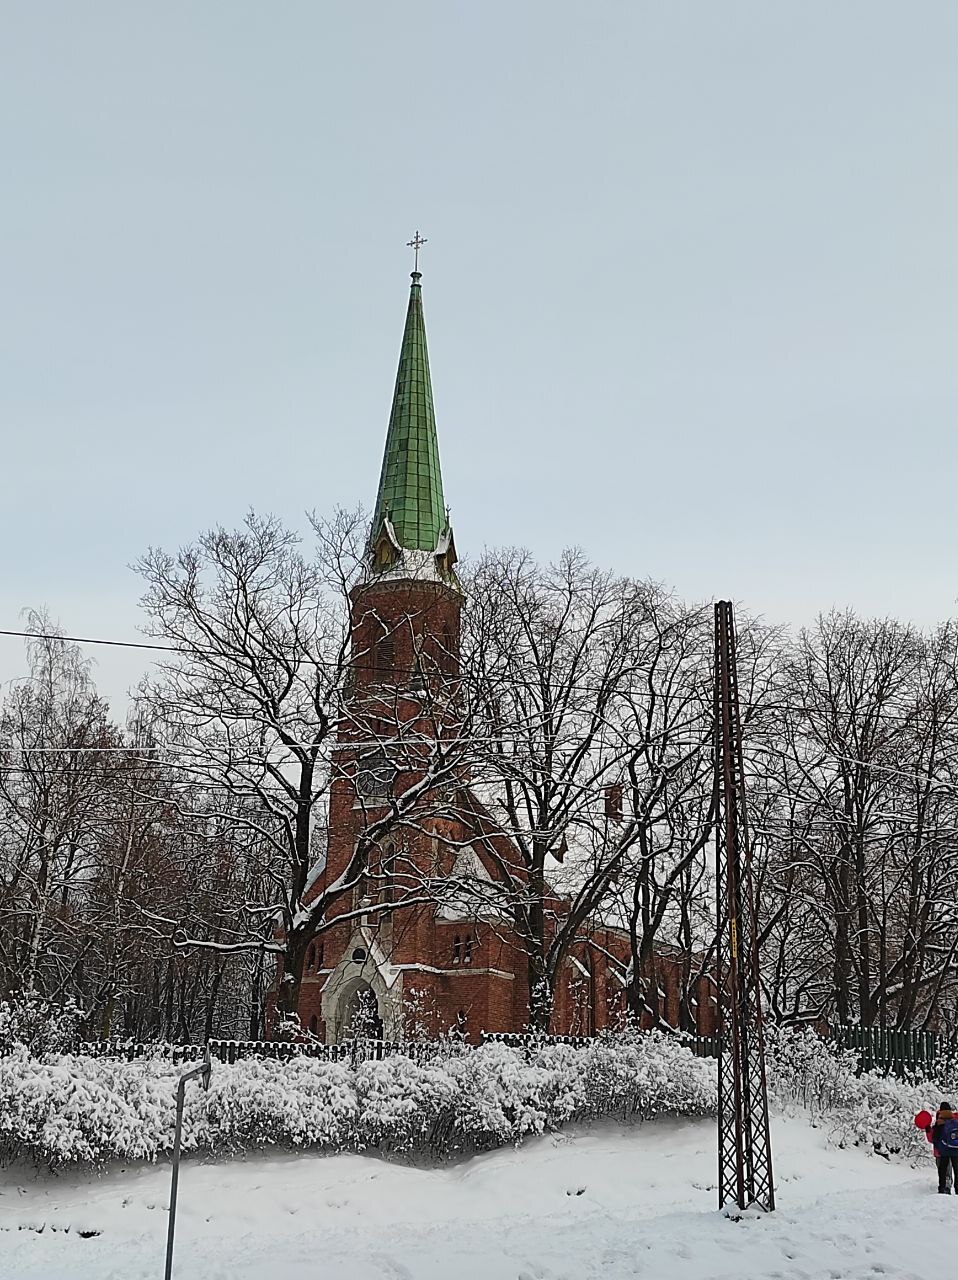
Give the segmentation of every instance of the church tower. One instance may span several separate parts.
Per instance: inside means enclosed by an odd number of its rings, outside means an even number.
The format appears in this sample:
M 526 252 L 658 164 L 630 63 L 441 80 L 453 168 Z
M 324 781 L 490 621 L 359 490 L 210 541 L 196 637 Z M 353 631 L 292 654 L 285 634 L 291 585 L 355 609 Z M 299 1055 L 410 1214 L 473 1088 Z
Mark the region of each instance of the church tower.
M 331 784 L 327 860 L 315 889 L 332 883 L 350 868 L 361 835 L 414 779 L 422 742 L 448 724 L 448 693 L 459 675 L 462 590 L 455 571 L 456 549 L 444 496 L 423 309 L 421 274 L 413 271 L 376 500 L 359 577 L 350 593 L 350 672 L 335 780 Z M 422 884 L 449 874 L 462 843 L 462 826 L 431 796 L 419 814 L 393 828 L 370 854 L 363 882 L 331 908 L 331 916 L 348 918 L 325 931 L 306 959 L 300 1008 L 303 1024 L 330 1040 L 342 1040 L 365 1014 L 366 1031 L 393 1038 L 407 1033 L 417 1002 L 430 1010 L 426 1019 L 435 1032 L 466 1021 L 474 1003 L 441 979 L 444 968 L 479 978 L 474 930 L 456 928 L 433 904 L 423 905 Z M 375 908 L 400 902 L 414 896 L 419 905 L 386 912 Z

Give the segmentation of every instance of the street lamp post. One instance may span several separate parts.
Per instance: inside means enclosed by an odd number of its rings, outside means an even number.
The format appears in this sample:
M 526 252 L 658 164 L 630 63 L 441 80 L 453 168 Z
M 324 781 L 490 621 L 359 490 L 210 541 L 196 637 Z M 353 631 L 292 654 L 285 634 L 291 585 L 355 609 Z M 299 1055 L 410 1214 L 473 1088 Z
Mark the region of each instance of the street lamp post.
M 209 1044 L 207 1042 L 203 1064 L 182 1074 L 177 1085 L 175 1129 L 172 1162 L 171 1190 L 164 1280 L 171 1280 L 181 1144 L 181 1135 L 186 1083 L 192 1079 L 200 1078 L 204 1088 L 208 1090 L 211 1077 L 211 1061 Z

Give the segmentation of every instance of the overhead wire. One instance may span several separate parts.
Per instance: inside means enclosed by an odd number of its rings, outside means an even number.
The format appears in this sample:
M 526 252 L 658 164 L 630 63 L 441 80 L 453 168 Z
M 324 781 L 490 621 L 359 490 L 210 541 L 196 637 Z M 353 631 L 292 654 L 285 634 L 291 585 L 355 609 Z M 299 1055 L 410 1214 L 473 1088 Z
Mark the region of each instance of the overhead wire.
M 219 650 L 142 641 L 134 641 L 5 628 L 0 630 L 0 636 L 88 645 L 96 645 L 176 654 L 184 657 L 209 655 L 226 659 L 232 656 Z M 106 747 L 10 747 L 22 754 L 44 753 L 48 754 L 123 753 L 137 754 L 156 753 L 181 754 L 190 750 L 184 746 L 165 744 L 148 745 L 119 744 Z M 835 714 L 829 709 L 818 710 L 803 704 L 744 700 L 740 704 L 743 710 L 764 713 L 786 711 L 799 714 L 809 720 Z M 830 758 L 888 773 L 911 780 L 927 778 L 925 772 L 908 772 L 833 750 L 819 742 L 818 747 Z M 405 747 L 425 745 L 436 739 L 426 738 L 418 740 L 377 738 L 335 743 L 334 750 L 358 750 L 400 745 Z M 373 670 L 372 664 L 342 663 L 309 657 L 308 665 L 345 670 Z M 697 715 L 642 741 L 647 742 L 670 736 L 680 727 L 701 722 L 712 713 L 704 710 Z M 880 721 L 912 725 L 919 721 L 917 714 L 897 714 L 882 712 Z M 265 756 L 240 759 L 234 764 L 283 766 L 293 761 L 275 760 Z M 607 686 L 567 681 L 560 690 L 606 691 Z M 752 740 L 750 748 L 789 759 L 789 754 Z M 540 689 L 540 681 L 532 679 L 522 681 L 512 677 L 499 683 Z M 497 740 L 479 736 L 472 738 L 451 740 L 449 745 L 473 742 L 491 743 Z M 305 748 L 316 746 L 314 742 L 297 741 L 290 746 Z M 521 733 L 501 741 L 523 744 Z M 206 755 L 195 753 L 187 758 L 205 761 Z M 647 670 L 635 666 L 634 671 Z
M 227 659 L 243 656 L 200 646 L 172 645 L 143 641 L 135 641 L 67 635 L 54 632 L 35 632 L 7 628 L 0 630 L 0 635 L 14 638 L 48 640 L 69 643 L 138 649 L 172 653 L 183 657 L 198 656 L 211 656 Z M 743 699 L 740 703 L 740 709 L 764 712 L 791 711 L 810 717 L 815 714 L 826 716 L 832 714 L 830 708 L 819 711 L 806 705 L 779 701 L 768 702 Z M 303 661 L 308 665 L 344 671 L 366 671 L 379 670 L 375 665 L 350 661 L 341 662 L 310 656 Z M 562 685 L 562 692 L 570 688 L 585 691 L 606 691 L 608 686 L 570 680 Z M 913 724 L 918 717 L 914 714 L 900 714 L 882 711 L 881 720 Z M 498 681 L 504 685 L 540 688 L 542 683 L 537 679 L 521 680 L 512 677 Z M 631 671 L 647 673 L 649 668 L 633 665 Z
M 177 645 L 65 635 L 53 632 L 33 632 L 0 628 L 0 636 L 33 640 L 43 640 L 84 645 L 97 645 L 171 653 L 183 657 L 214 657 L 224 661 L 237 661 L 245 656 L 240 650 L 233 653 L 218 649 L 187 645 Z M 338 661 L 311 656 L 303 659 L 304 665 L 348 673 L 352 671 L 379 671 L 379 667 L 373 663 L 362 663 L 351 660 Z M 562 694 L 569 690 L 587 692 L 607 692 L 609 686 L 576 681 L 560 682 Z M 500 685 L 521 687 L 541 690 L 541 680 L 535 679 L 521 680 L 513 676 L 496 681 Z M 630 671 L 646 673 L 648 668 L 631 665 Z M 460 677 L 447 674 L 447 678 L 455 683 Z

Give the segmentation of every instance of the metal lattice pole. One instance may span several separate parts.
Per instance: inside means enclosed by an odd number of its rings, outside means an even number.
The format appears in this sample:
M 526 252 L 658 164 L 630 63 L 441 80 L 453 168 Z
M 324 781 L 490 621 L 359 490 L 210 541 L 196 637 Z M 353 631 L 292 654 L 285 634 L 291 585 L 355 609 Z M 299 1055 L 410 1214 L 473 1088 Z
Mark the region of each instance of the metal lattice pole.
M 718 938 L 717 985 L 720 1037 L 719 1068 L 719 1207 L 774 1209 L 774 1199 L 755 906 L 745 800 L 744 769 L 737 680 L 734 621 L 731 602 L 721 601 L 715 605 L 715 712 L 716 878 Z

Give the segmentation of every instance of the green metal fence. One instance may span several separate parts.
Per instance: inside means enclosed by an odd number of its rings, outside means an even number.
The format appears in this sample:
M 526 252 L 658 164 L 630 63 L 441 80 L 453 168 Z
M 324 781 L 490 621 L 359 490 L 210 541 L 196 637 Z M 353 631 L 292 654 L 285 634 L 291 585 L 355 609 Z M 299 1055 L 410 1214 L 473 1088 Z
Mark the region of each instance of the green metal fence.
M 936 1061 L 942 1052 L 938 1037 L 934 1032 L 917 1030 L 898 1030 L 880 1027 L 837 1027 L 833 1036 L 842 1047 L 858 1053 L 862 1070 L 874 1070 L 890 1072 L 900 1075 L 915 1071 L 927 1071 Z
M 841 1047 L 858 1053 L 860 1070 L 906 1075 L 913 1072 L 924 1073 L 930 1071 L 946 1049 L 935 1033 L 929 1031 L 899 1030 L 877 1027 L 850 1026 L 837 1028 L 824 1038 L 831 1038 Z M 717 1058 L 719 1054 L 719 1036 L 687 1036 L 684 1041 L 696 1056 Z

